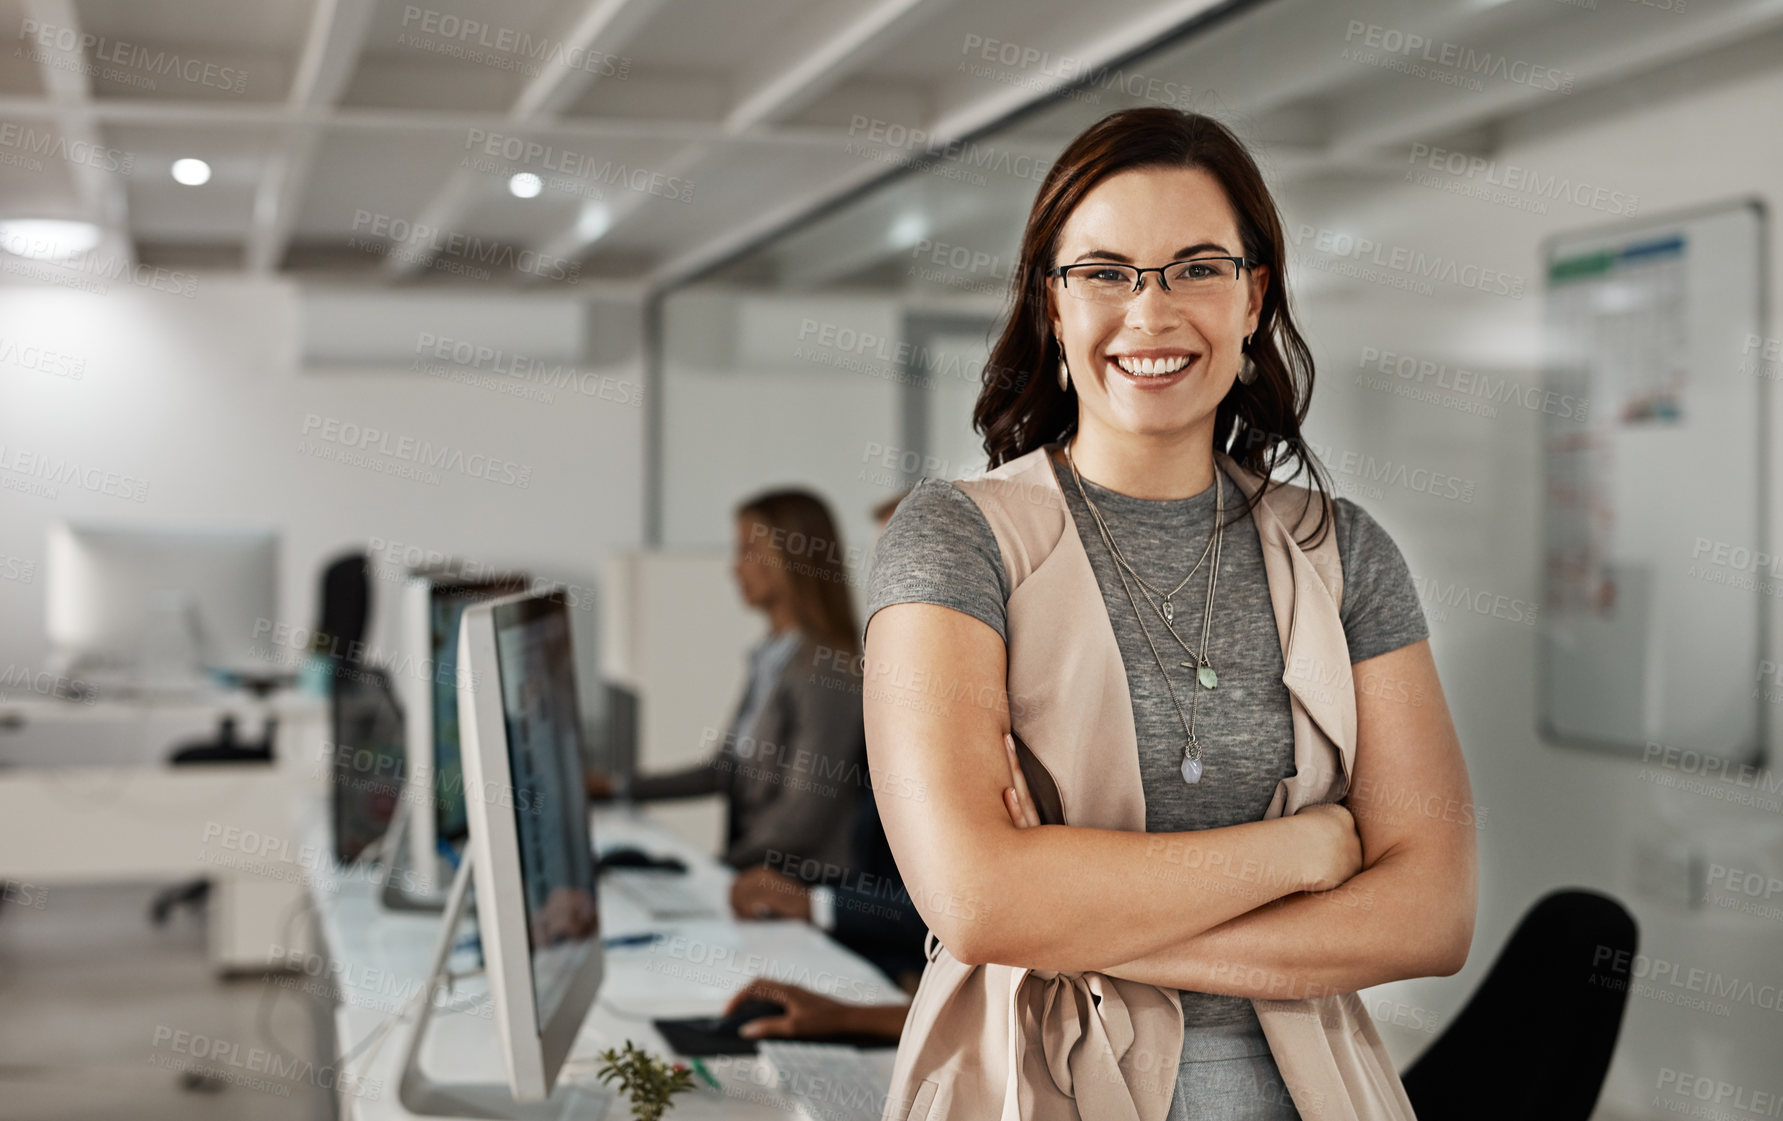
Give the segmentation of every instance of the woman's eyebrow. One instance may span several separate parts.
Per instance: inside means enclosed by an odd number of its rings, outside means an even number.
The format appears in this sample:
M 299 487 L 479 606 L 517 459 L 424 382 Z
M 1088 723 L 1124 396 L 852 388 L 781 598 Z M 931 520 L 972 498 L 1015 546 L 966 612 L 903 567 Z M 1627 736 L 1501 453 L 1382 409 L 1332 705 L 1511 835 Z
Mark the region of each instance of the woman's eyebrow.
M 1181 260 L 1206 252 L 1215 252 L 1225 256 L 1230 253 L 1224 246 L 1214 242 L 1204 241 L 1178 249 L 1171 260 Z M 1093 248 L 1079 255 L 1076 260 L 1080 262 L 1088 258 L 1095 258 L 1129 264 L 1134 263 L 1132 258 L 1118 252 L 1097 248 Z

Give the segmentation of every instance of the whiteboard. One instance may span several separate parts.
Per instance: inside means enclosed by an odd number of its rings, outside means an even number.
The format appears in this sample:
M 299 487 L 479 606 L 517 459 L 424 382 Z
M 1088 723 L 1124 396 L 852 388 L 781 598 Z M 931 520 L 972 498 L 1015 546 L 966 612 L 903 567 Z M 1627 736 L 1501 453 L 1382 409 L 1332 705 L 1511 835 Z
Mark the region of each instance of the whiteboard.
M 1763 642 L 1764 587 L 1775 579 L 1757 561 L 1769 552 L 1763 520 L 1767 390 L 1774 368 L 1752 358 L 1763 351 L 1765 217 L 1758 202 L 1741 202 L 1554 237 L 1547 242 L 1543 350 L 1548 396 L 1543 418 L 1543 587 L 1538 666 L 1541 734 L 1552 743 L 1639 752 L 1656 743 L 1749 762 L 1761 759 L 1762 704 L 1755 683 Z

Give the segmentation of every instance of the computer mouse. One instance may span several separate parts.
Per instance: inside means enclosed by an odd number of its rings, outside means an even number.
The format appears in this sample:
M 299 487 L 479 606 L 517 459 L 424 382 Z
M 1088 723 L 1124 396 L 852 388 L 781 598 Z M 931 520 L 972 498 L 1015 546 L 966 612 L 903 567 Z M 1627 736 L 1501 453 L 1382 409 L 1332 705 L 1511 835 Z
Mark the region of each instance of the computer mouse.
M 684 861 L 672 856 L 655 856 L 637 848 L 623 847 L 614 849 L 596 860 L 596 869 L 602 871 L 615 868 L 628 869 L 641 869 L 677 873 L 685 873 L 687 866 Z
M 610 867 L 649 867 L 654 865 L 654 859 L 647 851 L 634 847 L 617 847 L 607 851 L 598 858 L 598 865 L 603 868 Z
M 784 1005 L 770 1000 L 757 998 L 748 1000 L 726 1015 L 717 1020 L 715 1030 L 726 1034 L 735 1035 L 744 1023 L 765 1017 L 782 1015 L 785 1011 Z

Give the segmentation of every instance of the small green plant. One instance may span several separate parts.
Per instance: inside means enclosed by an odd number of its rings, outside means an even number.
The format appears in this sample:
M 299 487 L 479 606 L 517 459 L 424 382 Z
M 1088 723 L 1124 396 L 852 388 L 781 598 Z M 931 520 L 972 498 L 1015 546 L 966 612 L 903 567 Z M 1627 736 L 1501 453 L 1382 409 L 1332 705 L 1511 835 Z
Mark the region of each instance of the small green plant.
M 604 1062 L 598 1073 L 602 1082 L 609 1083 L 617 1079 L 620 1090 L 630 1098 L 634 1121 L 660 1121 L 669 1106 L 673 1095 L 693 1088 L 693 1075 L 685 1064 L 671 1064 L 635 1047 L 628 1038 L 621 1052 L 608 1048 L 597 1056 Z

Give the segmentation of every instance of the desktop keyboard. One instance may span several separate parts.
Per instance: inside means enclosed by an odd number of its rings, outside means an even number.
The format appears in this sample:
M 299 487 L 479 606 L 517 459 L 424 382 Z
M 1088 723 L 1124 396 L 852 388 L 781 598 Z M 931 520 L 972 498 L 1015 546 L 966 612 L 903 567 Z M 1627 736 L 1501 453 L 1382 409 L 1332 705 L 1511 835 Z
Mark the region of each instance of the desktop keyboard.
M 832 1044 L 762 1039 L 758 1046 L 758 1057 L 807 1121 L 879 1121 L 890 1089 L 889 1080 L 869 1065 L 855 1047 Z
M 681 873 L 631 869 L 610 869 L 602 875 L 601 886 L 614 892 L 645 911 L 653 920 L 692 919 L 709 919 L 723 917 L 708 900 L 685 885 Z

